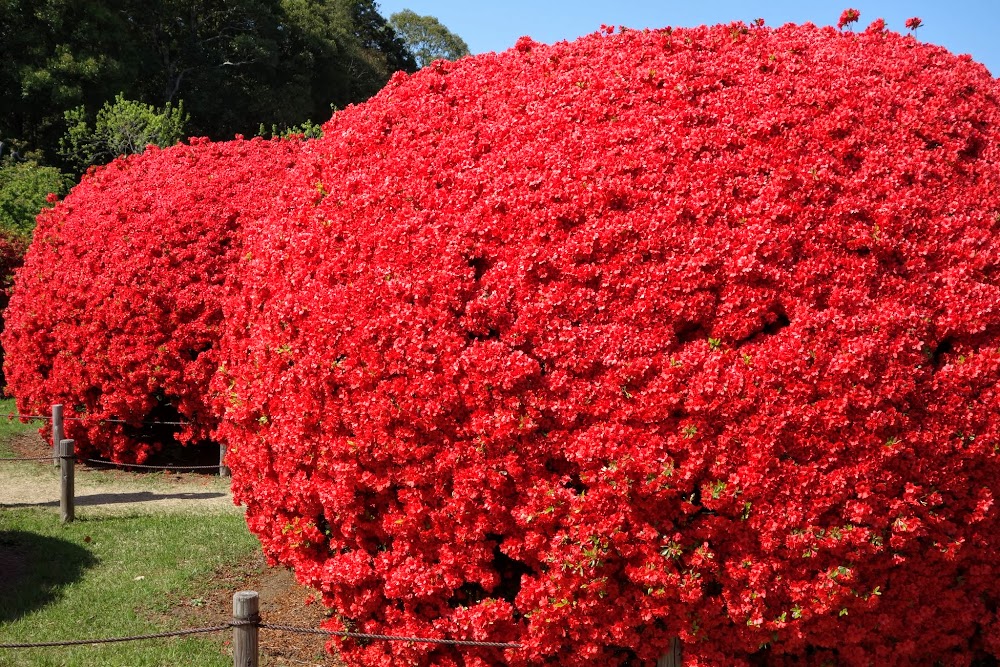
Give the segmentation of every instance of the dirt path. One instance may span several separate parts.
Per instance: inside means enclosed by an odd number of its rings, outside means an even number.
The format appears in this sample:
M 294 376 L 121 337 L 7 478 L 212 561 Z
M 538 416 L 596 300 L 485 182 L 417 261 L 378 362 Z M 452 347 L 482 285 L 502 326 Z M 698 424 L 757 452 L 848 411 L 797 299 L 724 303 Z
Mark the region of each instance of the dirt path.
M 134 473 L 116 470 L 100 470 L 78 465 L 75 472 L 75 502 L 78 515 L 129 515 L 171 512 L 194 513 L 240 513 L 242 509 L 233 505 L 227 480 L 211 475 L 162 473 Z M 57 469 L 48 462 L 0 462 L 0 507 L 16 508 L 37 507 L 59 509 L 59 478 Z M 37 433 L 29 433 L 17 437 L 11 444 L 16 456 L 45 456 L 49 448 Z

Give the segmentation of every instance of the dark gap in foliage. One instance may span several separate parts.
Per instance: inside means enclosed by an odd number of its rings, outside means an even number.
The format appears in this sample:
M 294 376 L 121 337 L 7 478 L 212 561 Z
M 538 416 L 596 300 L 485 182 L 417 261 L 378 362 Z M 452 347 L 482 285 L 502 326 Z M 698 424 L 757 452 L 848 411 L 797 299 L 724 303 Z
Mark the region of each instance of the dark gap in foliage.
M 633 650 L 618 646 L 609 646 L 607 650 L 610 655 L 610 664 L 620 667 L 642 667 L 644 664 Z
M 196 347 L 188 347 L 182 350 L 180 353 L 185 359 L 193 361 L 197 359 L 201 354 L 212 349 L 214 345 L 210 342 L 207 341 Z
M 579 473 L 574 472 L 564 479 L 563 483 L 563 487 L 574 492 L 577 495 L 582 495 L 588 490 L 588 486 L 581 480 Z
M 676 337 L 679 345 L 682 346 L 697 341 L 705 341 L 708 337 L 708 333 L 703 323 L 699 322 L 682 322 L 674 327 Z
M 179 422 L 186 421 L 172 405 L 162 396 L 158 395 L 156 405 L 145 417 L 142 424 L 138 426 L 124 425 L 123 430 L 129 438 L 145 443 L 161 443 L 165 446 L 176 442 L 176 435 L 181 429 Z
M 898 249 L 894 248 L 884 252 L 880 249 L 878 259 L 881 266 L 886 270 L 896 276 L 907 278 L 909 273 L 906 267 L 906 259 Z
M 489 267 L 489 263 L 485 257 L 473 257 L 468 260 L 468 265 L 474 269 L 474 280 L 478 282 L 482 279 Z
M 774 312 L 775 317 L 772 321 L 765 325 L 761 332 L 763 335 L 775 335 L 781 330 L 789 326 L 791 322 L 784 309 L 782 306 L 778 306 Z
M 845 126 L 839 126 L 829 131 L 830 138 L 836 141 L 840 141 L 844 139 L 850 135 L 851 129 Z
M 473 582 L 467 582 L 454 591 L 453 595 L 448 599 L 447 603 L 450 608 L 465 607 L 473 606 L 486 597 L 486 592 L 479 583 Z
M 717 597 L 721 595 L 723 591 L 723 585 L 717 581 L 705 581 L 702 586 L 702 592 L 709 597 Z
M 931 355 L 932 364 L 935 369 L 940 368 L 943 364 L 945 355 L 954 352 L 954 347 L 955 341 L 953 337 L 949 336 L 939 342 L 933 349 Z
M 843 157 L 843 164 L 852 172 L 856 172 L 860 171 L 864 163 L 864 159 L 856 153 L 850 152 Z
M 198 443 L 182 444 L 176 438 L 182 427 L 179 423 L 191 421 L 179 413 L 166 399 L 161 399 L 157 406 L 148 413 L 141 426 L 123 425 L 123 431 L 126 436 L 138 442 L 154 445 L 154 450 L 143 465 L 176 467 L 191 466 L 211 466 L 219 463 L 219 444 L 207 440 Z M 208 474 L 216 474 L 216 470 L 204 470 Z
M 977 160 L 980 158 L 983 148 L 983 143 L 980 137 L 976 136 L 973 136 L 968 138 L 966 146 L 958 152 L 959 159 L 963 161 L 970 161 Z
M 546 471 L 558 477 L 569 477 L 573 475 L 578 475 L 579 467 L 564 458 L 557 458 L 551 457 L 546 459 L 544 466 Z
M 471 331 L 467 331 L 467 338 L 470 340 L 480 341 L 491 340 L 500 340 L 500 334 L 497 329 L 491 328 L 484 334 Z
M 163 442 L 163 448 L 149 456 L 143 465 L 177 467 L 183 471 L 184 466 L 216 466 L 219 462 L 220 449 L 217 443 L 209 441 L 183 445 L 173 439 L 172 441 Z M 217 474 L 217 469 L 201 469 L 196 472 L 212 475 Z
M 791 322 L 784 307 L 778 303 L 767 316 L 759 329 L 735 343 L 734 347 L 739 347 L 756 341 L 763 336 L 772 336 L 789 326 Z
M 486 535 L 486 539 L 494 542 L 492 569 L 499 575 L 500 582 L 490 593 L 491 597 L 502 599 L 513 604 L 521 588 L 522 577 L 526 575 L 531 576 L 535 574 L 534 570 L 525 563 L 515 560 L 504 554 L 501 548 L 504 536 L 497 534 L 491 533 Z
M 330 524 L 325 514 L 319 514 L 314 521 L 317 528 L 322 534 L 326 536 L 330 536 L 332 532 L 331 529 Z

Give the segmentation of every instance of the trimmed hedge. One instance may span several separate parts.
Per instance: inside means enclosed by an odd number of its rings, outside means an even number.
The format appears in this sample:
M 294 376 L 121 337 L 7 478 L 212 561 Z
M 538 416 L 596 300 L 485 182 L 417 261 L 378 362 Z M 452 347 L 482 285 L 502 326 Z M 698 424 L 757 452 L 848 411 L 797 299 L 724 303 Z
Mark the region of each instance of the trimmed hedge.
M 154 147 L 92 171 L 55 207 L 42 212 L 23 268 L 17 272 L 3 336 L 8 383 L 22 414 L 48 414 L 50 404 L 66 405 L 66 437 L 75 439 L 78 452 L 124 462 L 141 462 L 165 443 L 205 442 L 219 420 L 207 406 L 209 379 L 219 366 L 216 345 L 225 323 L 220 302 L 227 288 L 229 267 L 239 252 L 239 229 L 268 206 L 277 183 L 295 160 L 302 142 L 254 139 L 217 143 L 199 140 L 161 150 Z M 186 427 L 150 425 L 150 421 L 190 421 Z
M 237 496 L 271 560 L 291 566 L 339 615 L 332 625 L 370 632 L 519 642 L 521 650 L 459 649 L 424 644 L 342 642 L 341 652 L 351 665 L 650 664 L 677 635 L 690 665 L 783 664 L 922 664 L 928 655 L 950 665 L 1000 653 L 997 534 L 1000 350 L 1000 114 L 997 80 L 971 60 L 878 28 L 855 34 L 810 26 L 732 26 L 600 34 L 548 47 L 523 38 L 512 51 L 435 64 L 411 77 L 399 75 L 372 101 L 337 113 L 282 190 L 280 212 L 249 226 L 247 252 L 237 265 L 244 289 L 230 301 L 219 389 Z

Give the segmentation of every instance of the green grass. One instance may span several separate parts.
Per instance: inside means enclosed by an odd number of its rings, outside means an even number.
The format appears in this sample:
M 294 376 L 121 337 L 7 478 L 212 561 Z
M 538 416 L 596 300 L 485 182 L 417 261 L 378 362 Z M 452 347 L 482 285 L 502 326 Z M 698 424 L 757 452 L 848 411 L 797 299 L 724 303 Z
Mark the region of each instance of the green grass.
M 62 526 L 54 509 L 0 508 L 0 643 L 26 643 L 133 635 L 177 630 L 191 625 L 176 617 L 175 608 L 181 601 L 209 597 L 217 570 L 249 560 L 260 545 L 248 532 L 242 514 L 158 514 L 110 516 L 87 516 Z M 229 633 L 122 643 L 53 648 L 0 649 L 0 667 L 179 667 L 227 667 L 233 659 L 223 654 L 222 643 Z M 5 415 L 15 410 L 12 399 L 0 401 L 0 458 L 14 455 L 9 443 L 12 437 L 38 428 L 38 424 L 9 423 Z M 31 474 L 46 475 L 52 471 L 26 468 Z M 24 467 L 33 464 L 0 464 Z M 155 486 L 156 478 L 145 481 Z
M 144 634 L 181 628 L 169 613 L 179 600 L 206 597 L 215 570 L 248 559 L 258 546 L 239 515 L 196 516 L 169 514 L 88 519 L 61 526 L 53 512 L 38 510 L 0 510 L 0 550 L 22 554 L 27 571 L 0 595 L 0 643 L 37 642 Z M 231 659 L 222 654 L 219 634 L 201 636 L 62 648 L 0 649 L 0 666 L 87 666 L 132 667 L 190 665 L 196 667 L 231 665 Z
M 17 414 L 14 398 L 0 399 L 0 457 L 10 457 L 14 455 L 13 450 L 9 447 L 9 442 L 11 438 L 18 435 L 36 430 L 42 425 L 38 421 L 25 424 L 17 420 L 8 420 L 7 415 L 12 413 Z M 0 661 L 0 665 L 4 664 Z

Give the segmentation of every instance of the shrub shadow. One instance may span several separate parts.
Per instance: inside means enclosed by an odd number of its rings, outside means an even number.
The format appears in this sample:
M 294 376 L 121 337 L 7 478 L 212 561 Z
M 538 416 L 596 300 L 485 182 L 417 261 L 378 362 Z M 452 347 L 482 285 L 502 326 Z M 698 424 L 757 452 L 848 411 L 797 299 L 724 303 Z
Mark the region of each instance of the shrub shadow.
M 0 623 L 12 621 L 57 599 L 62 588 L 80 579 L 86 570 L 95 566 L 98 562 L 97 558 L 85 548 L 67 540 L 21 531 L 0 531 Z

